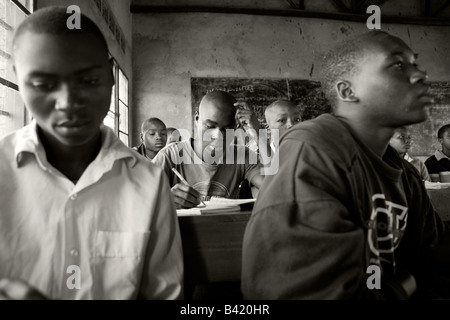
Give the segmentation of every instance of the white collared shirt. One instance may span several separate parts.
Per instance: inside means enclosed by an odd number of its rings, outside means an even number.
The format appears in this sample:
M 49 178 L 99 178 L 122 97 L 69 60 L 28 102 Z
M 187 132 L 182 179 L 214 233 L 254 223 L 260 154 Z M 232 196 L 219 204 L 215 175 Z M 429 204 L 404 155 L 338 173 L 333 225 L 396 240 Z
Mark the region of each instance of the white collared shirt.
M 123 144 L 108 127 L 102 126 L 102 147 L 96 158 L 87 168 L 75 185 L 47 161 L 45 151 L 37 136 L 35 122 L 7 136 L 0 140 L 0 277 L 17 278 L 24 280 L 49 297 L 59 299 L 173 299 L 182 298 L 183 266 L 181 240 L 176 212 L 167 178 L 162 170 Z M 75 270 L 79 266 L 78 279 Z
M 450 160 L 450 158 L 440 150 L 435 150 L 435 154 L 434 155 L 438 161 L 444 158 L 446 158 Z
M 428 172 L 427 168 L 424 163 L 417 158 L 414 158 L 412 157 L 407 153 L 406 152 L 403 158 L 416 167 L 416 168 L 419 172 L 421 176 L 424 181 L 431 181 L 431 178 Z

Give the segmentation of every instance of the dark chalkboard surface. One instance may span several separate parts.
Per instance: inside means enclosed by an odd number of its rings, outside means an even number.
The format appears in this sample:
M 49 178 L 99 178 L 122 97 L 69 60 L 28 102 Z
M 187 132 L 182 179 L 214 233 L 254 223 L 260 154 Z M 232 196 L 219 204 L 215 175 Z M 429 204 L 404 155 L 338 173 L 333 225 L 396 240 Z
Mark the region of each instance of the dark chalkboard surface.
M 441 82 L 431 82 L 430 90 L 436 102 L 429 108 L 429 119 L 422 123 L 410 126 L 411 131 L 413 138 L 412 146 L 409 153 L 414 156 L 428 156 L 433 155 L 436 149 L 440 149 L 440 145 L 437 140 L 437 132 L 440 127 L 446 124 L 450 124 L 450 81 L 445 81 Z
M 266 126 L 264 115 L 264 108 L 277 99 L 288 99 L 297 104 L 303 120 L 311 119 L 324 112 L 330 112 L 330 107 L 324 97 L 319 81 L 297 79 L 253 79 L 231 78 L 195 78 L 191 78 L 192 112 L 195 113 L 202 97 L 210 91 L 219 90 L 230 92 L 237 100 L 246 101 L 257 115 L 262 125 Z M 434 154 L 435 150 L 440 148 L 436 135 L 438 130 L 442 125 L 450 123 L 450 81 L 430 82 L 430 91 L 436 101 L 429 109 L 429 119 L 422 123 L 409 126 L 414 139 L 409 153 L 413 156 L 425 157 Z
M 257 115 L 260 122 L 263 126 L 266 126 L 264 115 L 265 108 L 277 99 L 288 99 L 295 103 L 298 107 L 303 120 L 311 119 L 320 114 L 325 112 L 329 112 L 330 108 L 325 99 L 319 81 L 305 80 L 279 79 L 253 79 L 231 78 L 197 78 L 193 77 L 191 81 L 192 109 L 194 115 L 202 98 L 207 93 L 216 90 L 226 91 L 233 95 L 238 101 L 246 101 Z

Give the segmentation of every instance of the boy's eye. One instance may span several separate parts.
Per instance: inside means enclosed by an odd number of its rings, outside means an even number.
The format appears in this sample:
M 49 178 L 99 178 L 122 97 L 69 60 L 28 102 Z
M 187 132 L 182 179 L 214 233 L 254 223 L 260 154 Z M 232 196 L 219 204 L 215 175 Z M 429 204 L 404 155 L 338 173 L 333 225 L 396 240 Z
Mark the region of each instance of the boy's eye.
M 294 122 L 295 121 L 297 123 L 301 122 L 301 119 L 299 118 L 295 118 Z
M 80 79 L 80 84 L 87 85 L 95 85 L 99 83 L 99 78 L 97 77 L 87 77 Z
M 404 63 L 400 61 L 397 62 L 393 64 L 394 67 L 399 69 L 403 69 L 404 65 Z
M 278 122 L 285 123 L 286 121 L 286 119 L 279 119 Z
M 48 91 L 53 89 L 56 87 L 56 83 L 55 82 L 47 81 L 31 81 L 30 84 L 32 87 L 38 90 L 44 91 Z

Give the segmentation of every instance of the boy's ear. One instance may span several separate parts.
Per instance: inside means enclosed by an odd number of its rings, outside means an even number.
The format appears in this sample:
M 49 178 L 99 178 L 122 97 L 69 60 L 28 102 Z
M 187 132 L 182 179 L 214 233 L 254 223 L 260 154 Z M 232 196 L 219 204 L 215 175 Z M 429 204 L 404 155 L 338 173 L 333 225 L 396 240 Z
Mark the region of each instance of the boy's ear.
M 359 100 L 355 95 L 351 84 L 349 81 L 341 80 L 336 83 L 336 87 L 335 87 L 337 94 L 338 98 L 343 101 L 350 102 L 358 102 Z
M 114 60 L 115 59 L 111 58 L 109 60 L 110 67 L 111 77 L 113 81 L 113 84 L 115 84 L 114 68 Z
M 198 122 L 199 118 L 199 114 L 198 110 L 197 110 L 194 115 L 194 118 L 195 122 Z

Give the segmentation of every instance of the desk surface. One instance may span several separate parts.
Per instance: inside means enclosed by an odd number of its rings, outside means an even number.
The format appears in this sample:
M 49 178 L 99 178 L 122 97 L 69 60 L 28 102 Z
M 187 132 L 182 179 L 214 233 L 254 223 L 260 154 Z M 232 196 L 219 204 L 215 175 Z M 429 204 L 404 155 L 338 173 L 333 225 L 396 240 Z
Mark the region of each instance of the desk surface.
M 442 219 L 442 220 L 446 221 L 450 220 L 450 188 L 445 188 L 443 189 L 427 189 L 427 192 L 434 207 Z

